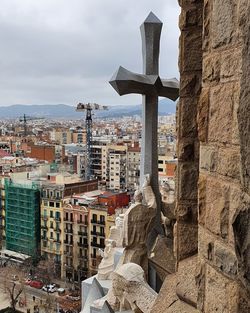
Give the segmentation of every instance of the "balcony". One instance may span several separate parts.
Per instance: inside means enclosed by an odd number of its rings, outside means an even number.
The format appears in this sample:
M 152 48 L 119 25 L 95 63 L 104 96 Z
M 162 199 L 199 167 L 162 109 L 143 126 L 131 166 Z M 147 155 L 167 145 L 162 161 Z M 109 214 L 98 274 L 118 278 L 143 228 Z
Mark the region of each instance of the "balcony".
M 64 229 L 65 233 L 73 233 L 73 229 L 66 229 L 68 228 Z
M 79 242 L 77 243 L 79 247 L 88 248 L 88 243 L 83 243 Z
M 69 245 L 73 245 L 73 241 L 70 241 L 64 240 L 64 244 Z
M 61 218 L 59 217 L 54 217 L 55 221 L 61 222 Z
M 84 261 L 88 260 L 88 256 L 84 255 L 78 254 L 78 258 L 82 260 L 86 260 Z
M 91 235 L 103 237 L 105 237 L 105 233 L 101 232 L 91 231 Z
M 68 257 L 73 257 L 73 252 L 71 251 L 64 251 L 64 255 Z
M 105 225 L 105 221 L 100 221 L 91 219 L 91 222 L 92 224 Z
M 63 218 L 64 222 L 73 223 L 73 219 L 65 218 L 64 216 L 64 220 Z
M 61 244 L 61 240 L 55 239 L 54 242 L 57 243 Z
M 93 247 L 100 248 L 104 249 L 105 248 L 105 244 L 99 244 L 95 242 L 91 242 L 91 246 Z
M 56 227 L 54 229 L 55 232 L 60 232 L 61 234 L 61 229 Z
M 48 220 L 48 216 L 42 215 L 41 214 L 41 219 L 47 221 Z
M 88 225 L 87 221 L 79 220 L 77 220 L 77 222 L 78 224 L 87 226 Z
M 87 237 L 88 235 L 88 233 L 86 232 L 78 231 L 78 235 Z

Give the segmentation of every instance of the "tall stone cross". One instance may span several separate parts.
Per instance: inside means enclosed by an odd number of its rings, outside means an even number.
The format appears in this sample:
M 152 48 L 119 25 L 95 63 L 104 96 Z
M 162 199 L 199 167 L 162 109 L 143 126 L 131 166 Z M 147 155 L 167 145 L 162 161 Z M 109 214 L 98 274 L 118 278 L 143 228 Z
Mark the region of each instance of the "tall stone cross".
M 156 196 L 158 212 L 156 222 L 159 226 L 161 206 L 161 200 L 158 183 L 158 120 L 158 96 L 162 96 L 170 99 L 174 101 L 179 97 L 179 82 L 175 79 L 164 80 L 159 77 L 159 58 L 160 38 L 162 26 L 162 22 L 151 12 L 150 13 L 140 28 L 142 40 L 143 68 L 143 74 L 139 74 L 131 72 L 122 67 L 117 70 L 109 82 L 119 95 L 123 95 L 133 93 L 142 94 L 143 101 L 142 104 L 142 136 L 140 170 L 140 185 L 142 186 L 146 173 L 151 175 L 151 186 Z M 155 226 L 159 230 L 160 227 Z

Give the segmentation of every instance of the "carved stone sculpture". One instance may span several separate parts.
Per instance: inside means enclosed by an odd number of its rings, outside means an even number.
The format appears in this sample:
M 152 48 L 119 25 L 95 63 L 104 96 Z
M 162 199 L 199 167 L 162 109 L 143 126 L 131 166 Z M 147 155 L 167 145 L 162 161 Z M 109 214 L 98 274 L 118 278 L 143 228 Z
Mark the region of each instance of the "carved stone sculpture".
M 132 262 L 140 265 L 144 270 L 146 274 L 148 270 L 147 248 L 146 244 L 151 225 L 155 217 L 156 213 L 156 203 L 155 199 L 154 194 L 150 185 L 150 178 L 147 174 L 145 182 L 143 186 L 142 191 L 138 190 L 135 193 L 134 200 L 134 204 L 131 205 L 124 215 L 124 227 L 123 231 L 124 235 L 123 242 L 125 249 L 118 265 L 118 267 L 122 264 Z
M 112 226 L 110 229 L 110 234 L 109 239 L 110 239 L 116 242 L 116 247 L 122 247 L 123 235 L 123 226 L 124 214 L 120 214 L 116 217 L 115 222 L 115 226 Z
M 107 239 L 105 241 L 105 248 L 103 252 L 101 249 L 99 249 L 100 253 L 103 258 L 98 268 L 98 273 L 97 278 L 100 280 L 104 280 L 111 279 L 111 275 L 114 270 L 114 251 L 115 243 L 113 240 Z
M 121 266 L 115 271 L 113 275 L 112 288 L 108 294 L 107 299 L 114 311 L 131 310 L 134 312 L 138 312 L 149 313 L 155 301 L 157 294 L 146 282 L 144 276 L 144 272 L 142 268 L 138 265 L 134 263 L 128 263 Z

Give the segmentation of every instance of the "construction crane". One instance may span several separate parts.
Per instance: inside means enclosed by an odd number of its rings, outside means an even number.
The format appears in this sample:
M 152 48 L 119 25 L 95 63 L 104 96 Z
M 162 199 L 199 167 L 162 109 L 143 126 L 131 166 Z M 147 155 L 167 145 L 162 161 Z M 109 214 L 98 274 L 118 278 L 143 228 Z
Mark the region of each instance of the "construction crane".
M 91 156 L 92 146 L 92 110 L 108 110 L 108 106 L 104 106 L 94 103 L 86 103 L 88 104 L 79 103 L 77 106 L 76 111 L 86 111 L 85 128 L 86 126 L 86 160 L 85 179 L 87 180 L 91 179 L 91 168 L 92 160 Z
M 18 121 L 23 122 L 24 130 L 24 135 L 26 138 L 27 134 L 27 121 L 36 120 L 44 119 L 44 117 L 36 117 L 26 116 L 26 114 L 23 115 L 23 116 L 18 119 L 20 120 Z

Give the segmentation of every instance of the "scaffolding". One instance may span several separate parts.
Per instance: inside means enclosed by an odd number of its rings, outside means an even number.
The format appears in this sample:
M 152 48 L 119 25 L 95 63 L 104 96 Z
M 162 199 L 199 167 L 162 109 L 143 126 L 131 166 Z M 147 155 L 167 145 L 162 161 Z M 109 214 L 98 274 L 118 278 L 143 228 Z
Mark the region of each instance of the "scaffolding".
M 5 204 L 6 212 L 6 248 L 9 250 L 25 254 L 33 257 L 37 256 L 40 245 L 40 192 L 39 187 L 35 183 L 27 184 L 21 184 L 13 183 L 11 180 L 5 179 L 5 190 L 6 200 Z

